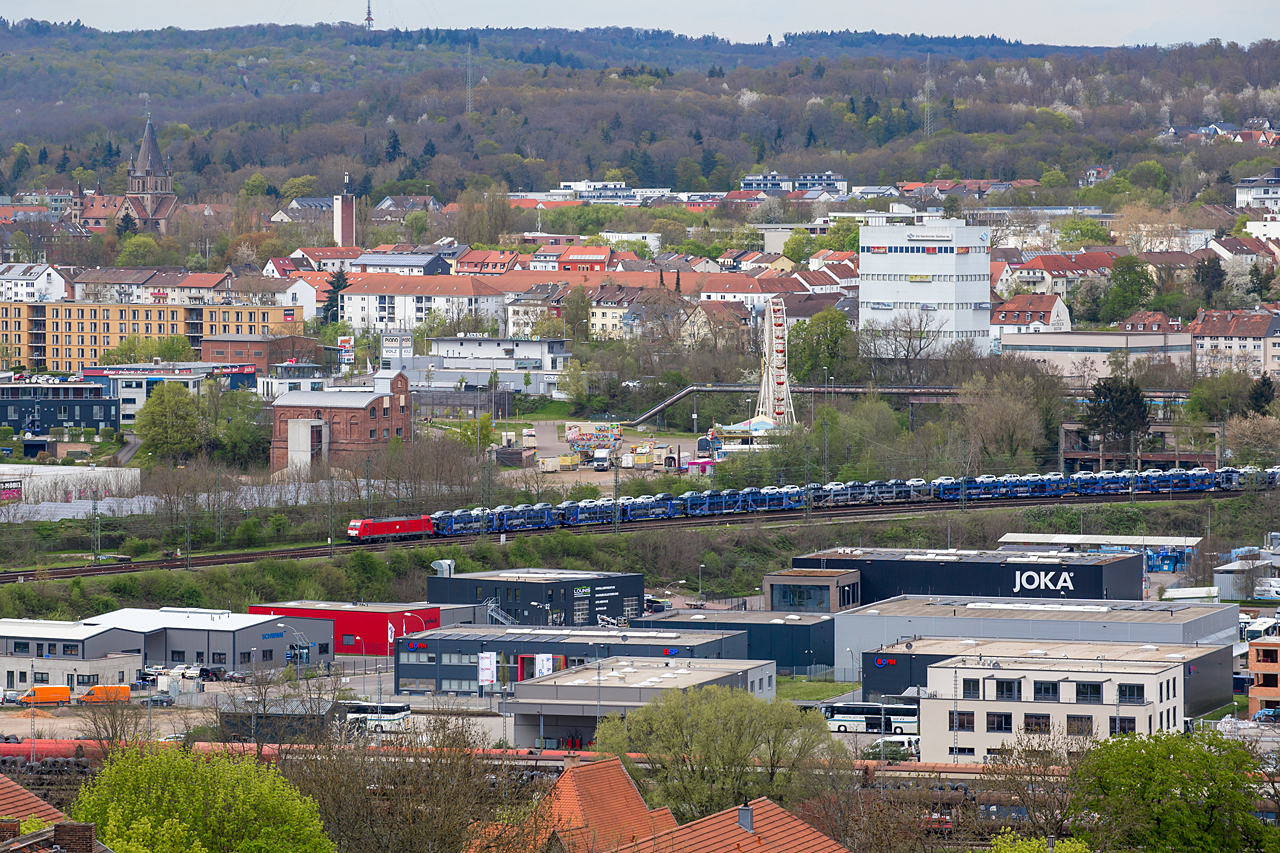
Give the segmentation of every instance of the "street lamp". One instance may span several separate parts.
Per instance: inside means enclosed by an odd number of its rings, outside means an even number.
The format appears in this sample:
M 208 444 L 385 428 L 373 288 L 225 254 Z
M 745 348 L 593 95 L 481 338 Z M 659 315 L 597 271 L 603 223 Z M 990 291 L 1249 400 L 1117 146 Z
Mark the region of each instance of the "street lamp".
M 303 633 L 292 626 L 284 623 L 277 623 L 277 627 L 285 628 L 291 631 L 307 653 L 306 655 L 307 659 L 304 663 L 309 663 L 309 650 L 310 646 Z
M 705 565 L 700 563 L 699 570 L 699 600 L 703 602 L 703 593 L 702 576 Z
M 365 643 L 362 637 L 358 635 L 354 638 L 360 641 L 362 652 L 362 686 L 361 690 L 362 698 L 367 699 L 366 685 L 367 673 L 367 664 L 365 652 Z
M 852 692 L 852 686 L 855 680 L 855 674 L 857 669 L 856 664 L 856 659 L 853 650 L 847 647 L 845 651 L 849 653 L 851 658 L 851 671 L 850 675 L 851 687 Z
M 420 619 L 419 620 L 422 624 L 424 632 L 428 630 L 424 618 L 417 614 L 412 612 L 407 612 L 404 615 Z

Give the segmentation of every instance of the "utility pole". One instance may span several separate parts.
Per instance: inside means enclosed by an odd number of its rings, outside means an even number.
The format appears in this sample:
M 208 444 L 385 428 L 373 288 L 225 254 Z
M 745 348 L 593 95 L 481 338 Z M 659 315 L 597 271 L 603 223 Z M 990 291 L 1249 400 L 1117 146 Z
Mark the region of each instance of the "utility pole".
M 216 530 L 217 542 L 221 545 L 224 539 L 223 522 L 223 513 L 221 493 L 221 468 L 216 472 L 215 487 L 215 504 Z
M 329 555 L 332 559 L 334 552 L 334 521 L 335 505 L 334 484 L 331 470 L 328 479 L 328 535 Z
M 812 501 L 812 494 L 809 488 L 810 474 L 810 447 L 806 444 L 805 451 L 805 474 L 804 497 L 804 520 L 807 525 L 811 519 Z
M 187 570 L 191 570 L 191 500 L 189 497 L 186 502 L 185 525 L 185 565 Z
M 828 422 L 824 419 L 823 428 L 823 483 L 829 482 L 828 455 Z
M 101 534 L 100 517 L 98 509 L 98 495 L 96 487 L 91 490 L 92 498 L 92 509 L 94 520 L 93 551 L 95 565 L 97 564 L 101 549 Z
M 372 517 L 371 502 L 371 457 L 366 457 L 366 476 L 364 485 L 366 496 L 366 517 Z
M 613 514 L 612 531 L 615 536 L 620 533 L 620 506 L 619 502 L 620 494 L 620 466 L 616 464 L 613 467 L 614 471 Z

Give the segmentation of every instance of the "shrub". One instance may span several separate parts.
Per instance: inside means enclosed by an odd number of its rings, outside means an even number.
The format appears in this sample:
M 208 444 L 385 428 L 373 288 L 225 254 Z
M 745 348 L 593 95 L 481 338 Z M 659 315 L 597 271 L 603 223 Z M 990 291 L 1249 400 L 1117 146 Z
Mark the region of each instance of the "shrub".
M 77 442 L 81 441 L 83 434 L 83 429 L 76 427 L 68 429 L 67 433 L 68 441 Z
M 120 546 L 120 550 L 124 553 L 135 558 L 143 555 L 155 552 L 159 547 L 159 542 L 154 539 L 142 539 L 135 537 L 127 537 Z
M 263 538 L 262 527 L 260 520 L 251 516 L 237 527 L 233 537 L 236 544 L 241 546 L 250 547 L 260 544 Z
M 104 427 L 101 432 L 101 437 L 103 441 L 109 442 L 115 439 L 115 429 L 112 427 Z
M 278 539 L 282 537 L 288 529 L 290 525 L 289 518 L 282 514 L 275 514 L 269 517 L 268 522 L 272 536 Z
M 53 458 L 47 451 L 42 450 L 37 453 L 36 457 L 36 461 L 43 463 L 48 461 Z
M 87 427 L 82 430 L 84 440 L 88 441 L 92 441 L 96 434 L 96 429 L 91 427 Z
M 11 441 L 14 437 L 14 428 L 9 426 L 0 427 L 0 441 Z
M 49 429 L 49 435 L 56 440 L 61 441 L 66 437 L 66 429 L 62 427 L 54 427 Z
M 59 464 L 63 466 L 72 466 L 76 465 L 76 459 L 70 456 L 65 456 L 60 460 Z

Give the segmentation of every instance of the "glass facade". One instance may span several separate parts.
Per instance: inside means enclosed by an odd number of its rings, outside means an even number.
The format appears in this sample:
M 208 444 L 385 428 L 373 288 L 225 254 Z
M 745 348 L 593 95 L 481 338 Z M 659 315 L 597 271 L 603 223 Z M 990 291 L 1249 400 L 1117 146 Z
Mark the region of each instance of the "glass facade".
M 771 609 L 777 611 L 801 611 L 830 612 L 830 588 L 826 585 L 786 584 L 774 583 L 771 587 Z

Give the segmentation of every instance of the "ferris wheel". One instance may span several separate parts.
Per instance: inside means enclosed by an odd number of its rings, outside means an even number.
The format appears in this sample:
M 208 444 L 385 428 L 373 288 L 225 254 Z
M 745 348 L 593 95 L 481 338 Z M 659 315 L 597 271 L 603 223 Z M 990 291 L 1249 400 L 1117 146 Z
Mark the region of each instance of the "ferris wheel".
M 796 424 L 788 372 L 786 315 L 782 297 L 777 295 L 766 302 L 762 320 L 763 349 L 761 386 L 755 416 L 769 418 L 780 428 L 789 427 Z

